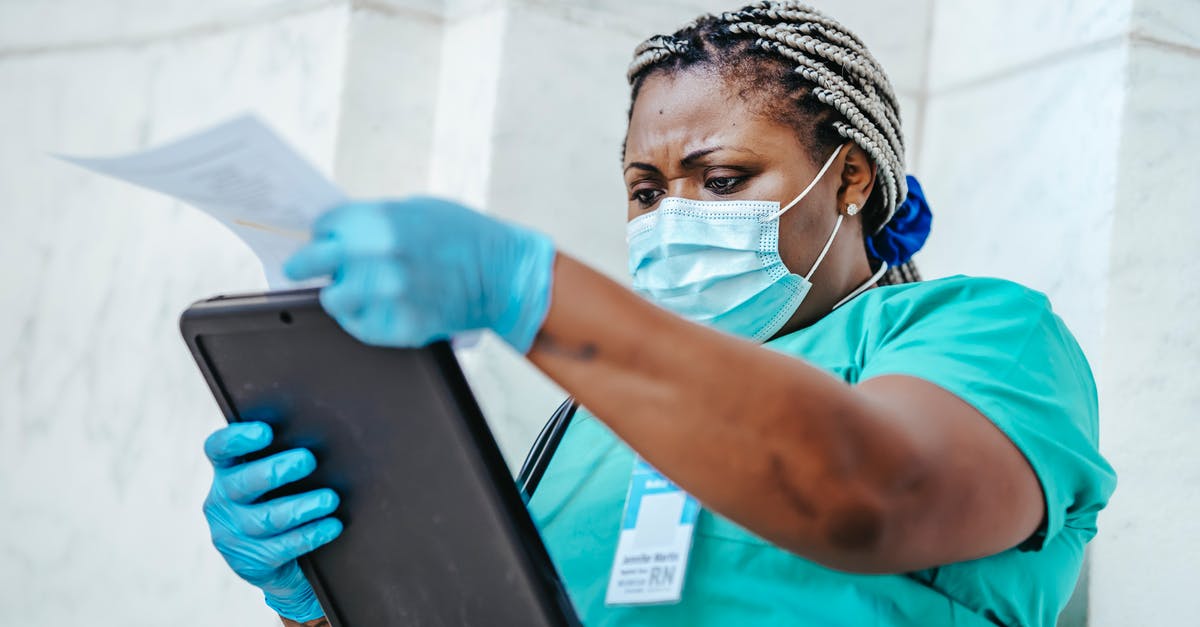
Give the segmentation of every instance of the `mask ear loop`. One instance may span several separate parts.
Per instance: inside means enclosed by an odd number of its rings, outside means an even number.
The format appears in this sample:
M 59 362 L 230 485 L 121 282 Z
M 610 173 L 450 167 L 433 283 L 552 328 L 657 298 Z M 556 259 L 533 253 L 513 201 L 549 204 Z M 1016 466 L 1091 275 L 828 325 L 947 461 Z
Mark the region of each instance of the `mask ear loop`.
M 847 144 L 843 142 L 830 156 L 819 171 L 815 177 L 803 191 L 789 203 L 774 214 L 762 218 L 761 222 L 768 222 L 778 218 L 788 211 L 804 198 L 817 184 L 832 165 L 834 161 L 841 151 Z
M 825 245 L 815 261 L 809 272 L 805 275 L 804 280 L 809 281 L 818 268 L 830 249 L 844 219 L 844 215 L 839 212 L 838 217 L 833 230 Z
M 858 296 L 880 280 L 889 268 L 888 262 L 883 261 L 879 270 L 866 281 L 836 304 L 834 306 L 831 311 L 836 309 Z

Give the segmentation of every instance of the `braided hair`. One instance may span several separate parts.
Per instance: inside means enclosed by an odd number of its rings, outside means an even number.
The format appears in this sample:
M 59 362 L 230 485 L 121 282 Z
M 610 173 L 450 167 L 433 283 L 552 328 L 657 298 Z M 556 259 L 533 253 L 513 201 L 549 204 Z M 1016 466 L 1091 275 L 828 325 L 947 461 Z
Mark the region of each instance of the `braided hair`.
M 757 2 L 735 11 L 703 15 L 672 34 L 653 36 L 638 46 L 627 74 L 632 90 L 634 102 L 646 78 L 656 73 L 673 74 L 689 68 L 715 69 L 727 80 L 741 82 L 741 96 L 754 99 L 760 111 L 793 127 L 800 137 L 813 138 L 806 144 L 815 162 L 849 139 L 867 153 L 878 168 L 878 182 L 862 211 L 868 256 L 877 258 L 869 240 L 884 229 L 910 194 L 904 166 L 904 146 L 897 98 L 887 76 L 861 40 L 838 22 L 799 2 L 770 0 Z M 913 262 L 907 260 L 889 269 L 880 282 L 889 285 L 921 280 Z

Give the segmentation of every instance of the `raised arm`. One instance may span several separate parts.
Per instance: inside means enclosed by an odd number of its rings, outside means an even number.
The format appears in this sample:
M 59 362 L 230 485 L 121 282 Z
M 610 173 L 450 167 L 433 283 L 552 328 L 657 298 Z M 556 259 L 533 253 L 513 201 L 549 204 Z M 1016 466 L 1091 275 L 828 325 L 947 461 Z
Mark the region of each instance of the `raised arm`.
M 989 420 L 957 397 L 923 380 L 886 375 L 853 387 L 807 363 L 686 321 L 659 308 L 555 249 L 547 238 L 441 200 L 416 199 L 344 205 L 318 222 L 313 243 L 290 260 L 286 269 L 296 280 L 331 273 L 336 281 L 322 292 L 322 304 L 349 332 L 372 344 L 416 346 L 469 329 L 489 327 L 569 391 L 642 456 L 708 507 L 778 545 L 834 568 L 864 572 L 901 572 L 983 556 L 1013 547 L 1034 533 L 1045 512 L 1038 481 L 1022 454 Z
M 1042 517 L 1044 505 L 1035 475 L 1017 448 L 980 413 L 953 395 L 925 381 L 906 377 L 881 377 L 853 387 L 800 360 L 688 322 L 658 308 L 567 256 L 557 257 L 551 308 L 528 358 L 570 392 L 642 456 L 709 507 L 774 543 L 834 568 L 867 572 L 900 572 L 979 557 L 1010 548 L 1032 534 Z

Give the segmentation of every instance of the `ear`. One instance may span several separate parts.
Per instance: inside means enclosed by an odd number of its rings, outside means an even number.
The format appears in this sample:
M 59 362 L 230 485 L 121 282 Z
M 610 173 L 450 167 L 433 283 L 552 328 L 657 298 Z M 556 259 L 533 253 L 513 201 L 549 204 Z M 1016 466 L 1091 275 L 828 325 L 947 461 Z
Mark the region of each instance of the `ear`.
M 859 213 L 865 206 L 876 182 L 877 167 L 866 152 L 854 142 L 848 142 L 848 146 L 843 148 L 844 154 L 840 159 L 840 164 L 841 176 L 837 197 L 838 203 L 838 210 L 843 213 L 847 213 L 847 208 L 852 204 L 856 206 Z

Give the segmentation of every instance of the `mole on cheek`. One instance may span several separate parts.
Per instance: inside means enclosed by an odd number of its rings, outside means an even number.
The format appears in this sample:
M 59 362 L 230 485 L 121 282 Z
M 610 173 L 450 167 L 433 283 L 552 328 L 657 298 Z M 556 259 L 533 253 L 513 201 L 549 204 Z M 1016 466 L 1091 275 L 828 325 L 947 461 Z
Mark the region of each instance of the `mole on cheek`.
M 659 115 L 663 115 L 664 114 L 664 110 L 662 109 L 659 110 Z

